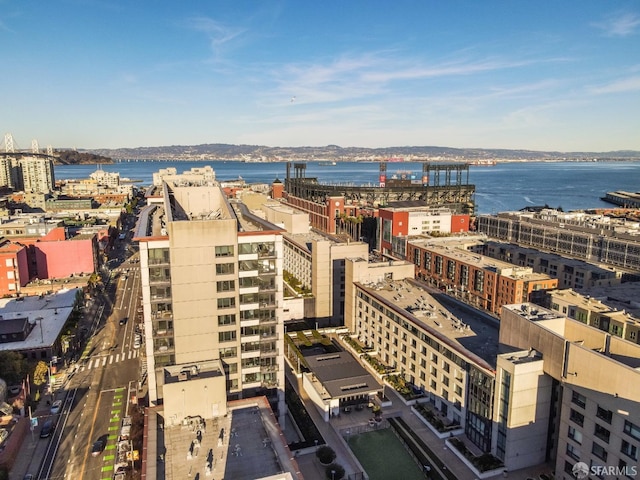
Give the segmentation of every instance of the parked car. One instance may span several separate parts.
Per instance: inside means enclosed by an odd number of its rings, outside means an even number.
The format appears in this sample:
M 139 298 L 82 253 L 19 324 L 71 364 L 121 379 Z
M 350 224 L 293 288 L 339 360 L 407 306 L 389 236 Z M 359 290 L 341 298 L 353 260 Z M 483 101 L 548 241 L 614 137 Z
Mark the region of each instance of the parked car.
M 45 422 L 40 432 L 40 438 L 48 438 L 53 432 L 55 425 L 54 420 L 50 419 Z
M 55 401 L 54 401 L 51 407 L 50 411 L 52 415 L 55 415 L 59 413 L 61 409 L 62 405 L 62 401 L 61 400 L 57 400 Z
M 21 392 L 22 388 L 22 386 L 20 385 L 12 385 L 8 387 L 8 391 L 11 397 L 12 396 L 16 396 Z

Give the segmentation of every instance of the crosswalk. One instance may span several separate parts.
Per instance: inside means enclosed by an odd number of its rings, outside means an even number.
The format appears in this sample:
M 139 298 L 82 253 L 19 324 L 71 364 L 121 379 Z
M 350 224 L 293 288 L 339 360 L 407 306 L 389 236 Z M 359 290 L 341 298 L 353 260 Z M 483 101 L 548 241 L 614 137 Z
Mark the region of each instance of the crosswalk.
M 78 367 L 76 371 L 80 372 L 87 370 L 104 367 L 104 366 L 135 358 L 139 357 L 139 350 L 131 350 L 126 352 L 108 355 L 93 357 L 87 359 L 83 364 Z

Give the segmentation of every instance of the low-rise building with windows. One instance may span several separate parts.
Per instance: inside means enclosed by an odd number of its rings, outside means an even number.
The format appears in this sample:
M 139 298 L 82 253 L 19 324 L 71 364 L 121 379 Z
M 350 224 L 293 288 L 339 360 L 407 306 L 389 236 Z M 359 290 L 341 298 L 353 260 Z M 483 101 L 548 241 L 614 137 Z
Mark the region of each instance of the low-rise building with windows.
M 528 301 L 543 304 L 546 299 L 545 295 L 547 291 L 557 288 L 558 280 L 542 273 L 534 273 L 532 268 L 519 266 L 468 251 L 467 246 L 477 244 L 477 239 L 462 237 L 460 239 L 446 238 L 413 239 L 408 242 L 407 259 L 415 265 L 416 277 L 442 290 L 450 292 L 471 305 L 496 315 L 500 314 L 503 305 Z

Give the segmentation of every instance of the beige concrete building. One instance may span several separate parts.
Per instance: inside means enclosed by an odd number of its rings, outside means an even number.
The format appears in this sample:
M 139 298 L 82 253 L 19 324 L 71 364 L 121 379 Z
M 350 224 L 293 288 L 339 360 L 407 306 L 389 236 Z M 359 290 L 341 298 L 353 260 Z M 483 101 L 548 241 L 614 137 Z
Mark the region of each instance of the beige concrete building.
M 186 186 L 190 184 L 201 185 L 212 184 L 216 181 L 215 172 L 210 165 L 200 167 L 194 167 L 180 174 L 177 173 L 177 169 L 173 167 L 169 167 L 165 169 L 161 169 L 157 172 L 153 173 L 153 186 L 161 186 L 163 182 L 179 183 Z
M 491 452 L 492 440 L 494 378 L 498 333 L 496 325 L 484 323 L 472 318 L 462 320 L 451 313 L 413 279 L 413 264 L 400 261 L 373 264 L 361 259 L 347 259 L 345 324 L 355 339 L 391 371 L 398 373 L 426 395 L 429 403 L 449 431 L 462 432 L 467 439 L 483 452 Z
M 267 220 L 282 227 L 288 234 L 293 235 L 306 234 L 311 230 L 308 213 L 303 212 L 296 210 L 281 203 L 275 203 L 271 202 L 265 204 L 261 207 L 265 214 Z
M 22 173 L 22 188 L 25 192 L 46 193 L 50 193 L 54 190 L 55 182 L 53 162 L 52 157 L 23 157 L 20 161 L 20 166 Z
M 0 186 L 7 187 L 17 191 L 48 194 L 54 190 L 55 182 L 53 163 L 53 157 L 36 155 L 30 156 L 2 156 L 0 159 Z
M 483 245 L 479 253 L 520 266 L 529 267 L 535 272 L 545 274 L 558 279 L 558 288 L 570 288 L 579 289 L 597 286 L 608 286 L 620 284 L 623 273 L 611 266 L 592 264 L 581 260 L 569 258 L 556 254 L 546 252 L 509 243 L 489 241 Z
M 556 478 L 571 479 L 574 464 L 580 460 L 595 472 L 610 467 L 624 473 L 617 478 L 633 478 L 632 466 L 637 465 L 640 442 L 640 406 L 637 393 L 640 388 L 640 346 L 616 335 L 531 303 L 520 303 L 503 307 L 499 328 L 467 318 L 456 318 L 413 280 L 405 262 L 373 264 L 357 259 L 347 262 L 347 277 L 345 323 L 356 340 L 382 363 L 423 391 L 445 425 L 459 428 L 455 435 L 458 439 L 498 458 L 509 473 L 549 462 L 555 464 Z M 613 322 L 615 312 L 608 312 Z
M 300 287 L 310 293 L 306 296 L 292 291 L 287 299 L 287 319 L 314 319 L 319 322 L 339 325 L 344 322 L 345 258 L 368 258 L 368 244 L 323 233 L 311 228 L 308 214 L 276 202 L 267 202 L 259 207 L 268 221 L 280 226 L 287 231 L 283 234 L 284 258 L 284 270 L 299 281 Z
M 283 234 L 284 246 L 284 269 L 300 281 L 301 286 L 311 292 L 311 296 L 303 298 L 305 302 L 304 313 L 306 318 L 313 318 L 320 322 L 327 322 L 333 325 L 342 325 L 345 314 L 345 289 L 347 283 L 345 277 L 345 259 L 350 258 L 368 259 L 368 243 L 345 241 L 312 231 L 306 234 L 291 235 L 287 233 Z
M 505 353 L 504 357 L 530 355 L 532 364 L 529 378 L 518 379 L 509 368 L 499 361 L 496 376 L 496 419 L 499 432 L 496 453 L 517 458 L 521 455 L 530 456 L 535 452 L 546 452 L 544 456 L 555 463 L 555 478 L 567 480 L 575 478 L 573 470 L 576 463 L 583 462 L 595 478 L 632 478 L 637 475 L 638 453 L 640 446 L 640 407 L 638 394 L 640 387 L 640 346 L 551 310 L 544 309 L 532 304 L 505 305 L 501 319 L 500 346 Z M 513 435 L 520 437 L 521 426 L 536 426 L 535 435 L 527 436 L 529 440 L 520 444 L 509 442 Z M 520 381 L 525 383 L 524 388 L 513 387 Z M 500 419 L 500 412 L 508 412 Z M 546 426 L 546 432 L 539 429 Z
M 253 215 L 241 204 L 230 204 L 217 184 L 194 184 L 190 181 L 177 178 L 174 182 L 164 181 L 148 199 L 150 204 L 141 211 L 134 239 L 139 241 L 144 315 L 145 346 L 150 400 L 153 405 L 167 401 L 168 394 L 173 394 L 174 384 L 167 373 L 168 368 L 190 371 L 210 362 L 220 362 L 224 374 L 226 395 L 231 400 L 266 393 L 277 399 L 279 415 L 285 415 L 282 304 L 282 236 L 279 228 Z M 211 416 L 216 411 L 212 396 L 204 411 Z M 202 399 L 191 398 L 188 405 L 201 405 Z M 194 389 L 193 395 L 205 395 L 205 389 Z M 195 376 L 184 379 L 181 383 L 201 380 Z M 196 414 L 188 408 L 181 415 Z M 216 389 L 220 386 L 216 376 Z
M 550 299 L 551 309 L 560 312 L 568 317 L 634 343 L 640 343 L 640 319 L 637 309 L 627 310 L 631 306 L 625 303 L 613 301 L 606 298 L 602 300 L 567 289 L 550 292 Z

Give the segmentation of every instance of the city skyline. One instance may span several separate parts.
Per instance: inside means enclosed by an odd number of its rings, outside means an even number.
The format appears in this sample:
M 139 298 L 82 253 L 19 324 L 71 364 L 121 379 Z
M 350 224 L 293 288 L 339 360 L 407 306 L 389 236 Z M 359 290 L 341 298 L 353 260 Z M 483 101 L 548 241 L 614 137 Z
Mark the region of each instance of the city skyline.
M 41 145 L 90 149 L 216 143 L 280 146 L 317 146 L 331 144 L 372 148 L 415 145 L 569 151 L 640 150 L 639 136 L 640 80 L 640 10 L 635 2 L 625 1 L 568 3 L 511 4 L 506 2 L 442 4 L 434 2 L 368 3 L 295 4 L 287 1 L 256 4 L 249 2 L 215 3 L 196 1 L 177 9 L 172 2 L 81 2 L 69 0 L 41 4 L 37 2 L 4 2 L 0 20 L 0 39 L 5 47 L 5 111 L 4 132 L 12 132 L 17 148 L 27 149 L 35 137 Z

